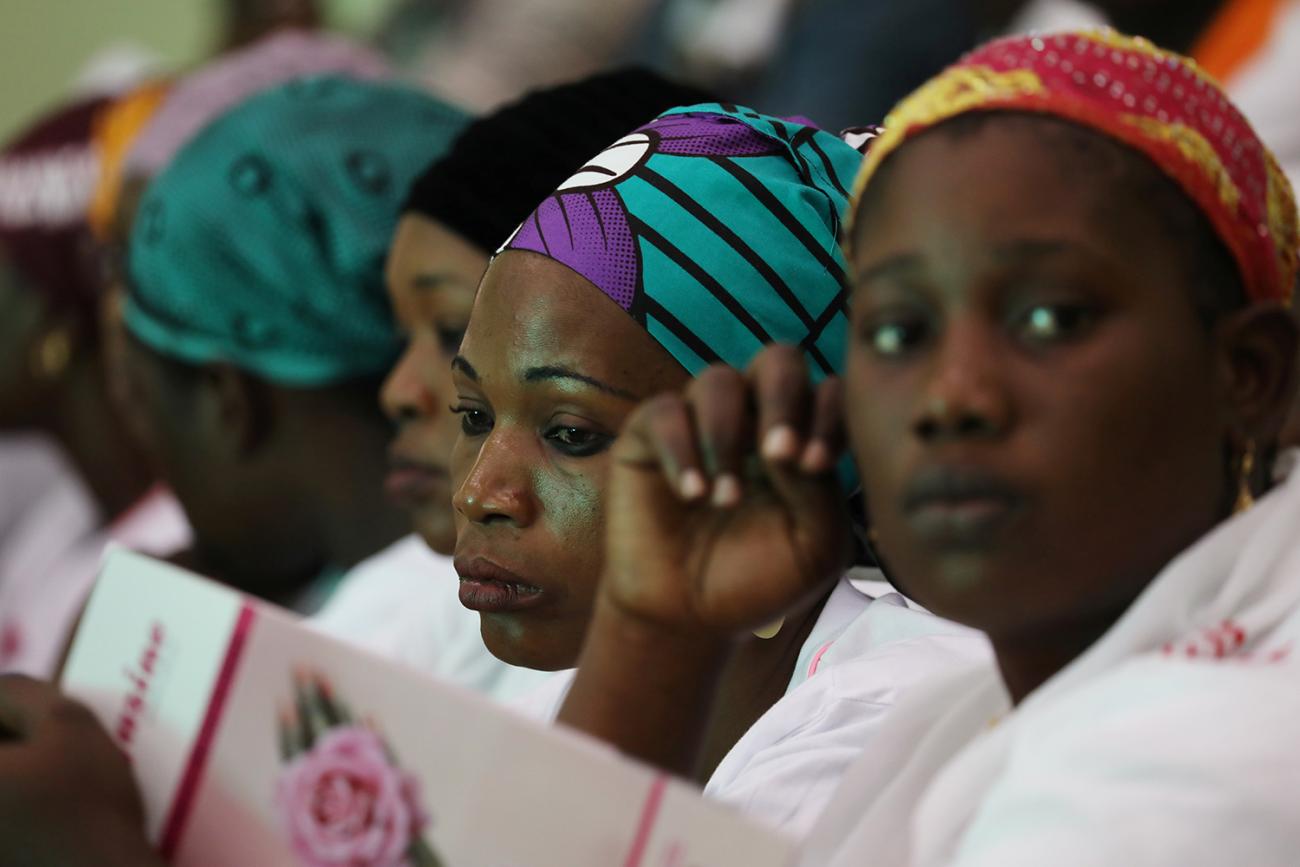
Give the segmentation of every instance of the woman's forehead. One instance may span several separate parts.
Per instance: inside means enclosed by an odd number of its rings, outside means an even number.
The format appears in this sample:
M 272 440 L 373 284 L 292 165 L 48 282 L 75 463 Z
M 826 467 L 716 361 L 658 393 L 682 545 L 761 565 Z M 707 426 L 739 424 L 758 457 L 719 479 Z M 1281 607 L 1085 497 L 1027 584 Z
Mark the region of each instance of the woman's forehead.
M 1099 160 L 1126 157 L 1107 153 L 1084 156 L 1055 136 L 1057 121 L 1006 115 L 992 118 L 972 131 L 954 134 L 939 127 L 906 143 L 887 161 L 867 189 L 854 222 L 851 257 L 856 276 L 883 260 L 909 254 L 924 257 L 925 253 L 966 244 L 973 252 L 996 258 L 1008 250 L 1053 247 L 1100 259 L 1124 259 L 1135 244 L 1150 244 L 1160 221 L 1152 206 L 1125 186 L 1123 167 L 1117 163 L 1110 171 L 1096 171 Z
M 658 387 L 663 365 L 676 363 L 636 322 L 589 282 L 562 265 L 533 254 L 509 251 L 495 260 L 481 286 L 460 353 L 484 379 L 506 375 L 513 380 L 527 383 L 529 371 L 557 367 L 599 380 L 621 390 L 641 395 L 649 388 Z

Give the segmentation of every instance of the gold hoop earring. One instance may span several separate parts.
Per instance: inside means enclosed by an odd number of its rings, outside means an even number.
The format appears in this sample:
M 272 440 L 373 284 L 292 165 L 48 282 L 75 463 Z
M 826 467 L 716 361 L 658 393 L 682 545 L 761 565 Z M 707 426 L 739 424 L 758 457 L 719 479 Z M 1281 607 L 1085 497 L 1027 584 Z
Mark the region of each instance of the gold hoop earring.
M 1256 448 L 1254 439 L 1248 441 L 1239 463 L 1238 474 L 1238 492 L 1234 507 L 1234 515 L 1243 512 L 1252 507 L 1255 501 L 1252 491 L 1251 483 L 1255 468 Z
M 767 625 L 753 631 L 754 636 L 763 640 L 768 640 L 777 636 L 780 632 L 784 624 L 784 616 Z
M 32 371 L 37 378 L 45 382 L 53 382 L 62 376 L 70 363 L 72 352 L 71 338 L 65 328 L 57 328 L 44 334 L 33 349 L 31 360 Z

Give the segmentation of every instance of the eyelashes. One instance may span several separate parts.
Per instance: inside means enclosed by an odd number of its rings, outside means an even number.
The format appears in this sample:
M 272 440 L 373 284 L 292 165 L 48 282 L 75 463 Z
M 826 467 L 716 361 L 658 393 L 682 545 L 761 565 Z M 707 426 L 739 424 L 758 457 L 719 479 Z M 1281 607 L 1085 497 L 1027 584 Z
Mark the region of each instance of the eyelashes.
M 542 437 L 549 446 L 567 457 L 582 458 L 598 454 L 609 448 L 616 439 L 613 435 L 590 428 L 572 425 L 553 425 L 542 431 Z M 466 404 L 449 406 L 450 411 L 461 418 L 461 430 L 467 437 L 480 437 L 489 434 L 494 426 L 494 421 L 486 411 Z

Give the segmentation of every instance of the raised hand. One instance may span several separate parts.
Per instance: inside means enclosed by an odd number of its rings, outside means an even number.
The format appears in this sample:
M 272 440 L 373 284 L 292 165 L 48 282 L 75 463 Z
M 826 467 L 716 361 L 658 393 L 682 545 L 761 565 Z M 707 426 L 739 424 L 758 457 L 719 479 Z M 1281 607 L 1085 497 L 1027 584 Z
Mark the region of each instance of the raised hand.
M 163 862 L 153 853 L 144 836 L 141 801 L 127 760 L 88 709 L 61 694 L 54 686 L 21 676 L 0 677 L 0 867 L 64 867 L 68 865 L 93 864 L 108 867 L 161 867 Z
M 630 418 L 614 448 L 607 521 L 607 562 L 601 589 L 603 602 L 657 627 L 727 635 L 758 627 L 779 617 L 840 575 L 851 551 L 848 512 L 833 469 L 843 448 L 841 385 L 834 377 L 813 388 L 800 350 L 775 345 L 761 352 L 745 374 L 721 366 L 708 369 L 681 394 L 664 394 L 643 404 Z
M 607 509 L 606 566 L 577 676 L 558 719 L 628 753 L 671 772 L 698 775 L 718 680 L 741 635 L 775 620 L 829 584 L 847 564 L 850 551 L 849 516 L 833 470 L 843 446 L 840 385 L 833 379 L 812 388 L 799 350 L 773 346 L 759 355 L 745 375 L 721 368 L 707 370 L 681 395 L 659 396 L 640 407 L 629 420 L 614 448 Z

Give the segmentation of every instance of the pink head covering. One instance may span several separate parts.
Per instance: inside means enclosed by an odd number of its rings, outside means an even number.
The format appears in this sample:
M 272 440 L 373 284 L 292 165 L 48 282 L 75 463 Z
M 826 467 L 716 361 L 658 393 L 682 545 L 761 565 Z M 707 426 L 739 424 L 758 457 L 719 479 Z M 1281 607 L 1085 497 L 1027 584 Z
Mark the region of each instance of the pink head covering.
M 341 37 L 313 32 L 287 30 L 277 32 L 245 48 L 227 55 L 181 80 L 174 88 L 135 143 L 125 162 L 124 175 L 128 177 L 150 177 L 159 173 L 188 142 L 211 121 L 255 94 L 296 78 L 333 73 L 364 80 L 387 79 L 392 73 L 383 59 L 363 46 Z

